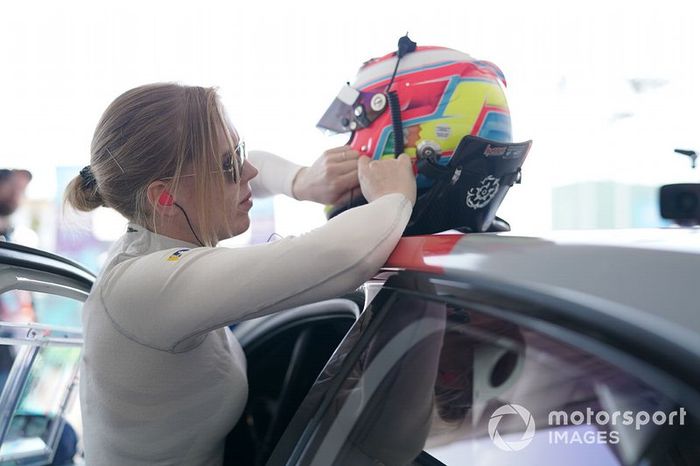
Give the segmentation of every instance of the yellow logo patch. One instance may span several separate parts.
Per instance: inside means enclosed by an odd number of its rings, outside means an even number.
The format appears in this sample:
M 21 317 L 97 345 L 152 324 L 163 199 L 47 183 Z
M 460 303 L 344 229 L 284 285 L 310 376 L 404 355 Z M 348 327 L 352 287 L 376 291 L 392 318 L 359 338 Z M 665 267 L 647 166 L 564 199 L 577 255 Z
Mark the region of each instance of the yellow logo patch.
M 184 248 L 176 251 L 171 254 L 166 260 L 172 262 L 179 261 L 181 257 L 184 252 L 189 251 L 189 248 Z

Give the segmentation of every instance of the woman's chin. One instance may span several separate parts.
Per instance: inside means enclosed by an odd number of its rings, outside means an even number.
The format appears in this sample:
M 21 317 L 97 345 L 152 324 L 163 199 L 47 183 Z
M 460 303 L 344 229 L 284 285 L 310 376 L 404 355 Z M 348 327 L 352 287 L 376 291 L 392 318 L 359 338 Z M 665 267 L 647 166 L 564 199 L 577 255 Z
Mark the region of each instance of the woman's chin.
M 233 238 L 242 234 L 246 232 L 250 227 L 251 222 L 249 217 L 247 215 L 243 216 L 239 216 L 233 224 L 231 230 L 223 232 L 220 237 L 219 241 L 222 241 Z
M 245 216 L 240 216 L 237 220 L 234 226 L 234 236 L 239 235 L 247 231 L 250 227 L 251 222 L 249 217 L 246 212 Z

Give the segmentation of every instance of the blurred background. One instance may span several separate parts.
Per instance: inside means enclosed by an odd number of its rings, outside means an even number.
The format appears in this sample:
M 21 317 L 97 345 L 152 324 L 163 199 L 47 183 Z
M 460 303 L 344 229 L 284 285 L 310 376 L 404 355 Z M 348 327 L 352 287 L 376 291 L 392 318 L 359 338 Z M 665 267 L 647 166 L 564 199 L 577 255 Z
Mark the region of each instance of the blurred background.
M 551 229 L 632 228 L 664 225 L 658 213 L 657 191 L 660 184 L 698 181 L 687 157 L 672 153 L 675 147 L 700 149 L 695 112 L 699 102 L 700 47 L 693 2 L 669 1 L 550 2 L 546 1 L 452 2 L 403 1 L 395 4 L 362 0 L 351 2 L 200 2 L 126 0 L 118 2 L 22 1 L 0 5 L 0 86 L 3 98 L 0 114 L 0 168 L 28 169 L 34 174 L 21 208 L 13 215 L 14 240 L 76 259 L 96 271 L 108 245 L 125 231 L 125 220 L 107 208 L 85 216 L 62 210 L 63 187 L 88 163 L 93 129 L 106 106 L 123 91 L 147 82 L 168 81 L 218 87 L 229 113 L 249 148 L 269 150 L 301 164 L 310 164 L 323 150 L 346 142 L 346 136 L 328 137 L 314 126 L 345 81 L 352 81 L 359 66 L 368 59 L 395 50 L 398 37 L 408 32 L 419 45 L 444 45 L 496 63 L 506 74 L 515 141 L 534 139 L 534 144 L 523 170 L 523 183 L 512 188 L 499 212 L 517 232 L 530 233 Z M 280 198 L 255 201 L 252 230 L 228 243 L 233 245 L 267 241 L 272 234 L 295 235 L 324 223 L 322 206 Z

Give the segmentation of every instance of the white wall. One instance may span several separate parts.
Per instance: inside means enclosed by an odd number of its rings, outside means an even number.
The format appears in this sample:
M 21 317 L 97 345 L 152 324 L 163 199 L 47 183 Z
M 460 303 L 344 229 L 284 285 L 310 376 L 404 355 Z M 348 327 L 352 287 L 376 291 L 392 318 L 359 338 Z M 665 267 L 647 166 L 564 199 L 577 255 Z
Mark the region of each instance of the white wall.
M 345 141 L 326 137 L 314 125 L 341 85 L 352 78 L 361 62 L 395 49 L 397 38 L 407 31 L 418 44 L 449 46 L 497 63 L 506 74 L 516 139 L 534 139 L 534 147 L 524 169 L 523 185 L 513 188 L 500 213 L 516 227 L 531 229 L 550 227 L 552 186 L 595 178 L 653 184 L 697 179 L 687 161 L 671 152 L 677 145 L 700 149 L 695 112 L 700 99 L 696 83 L 700 66 L 699 42 L 691 1 L 546 2 L 542 1 L 343 2 L 223 1 L 123 1 L 116 2 L 4 2 L 0 8 L 0 141 L 0 165 L 28 168 L 36 174 L 28 194 L 35 199 L 54 197 L 56 165 L 86 165 L 91 134 L 102 111 L 113 98 L 130 87 L 148 82 L 169 81 L 219 86 L 233 120 L 250 147 L 269 149 L 302 163 L 309 163 L 326 148 Z M 278 232 L 287 235 L 323 221 L 318 206 L 302 206 L 301 222 L 293 204 L 278 199 Z M 664 85 L 640 94 L 633 92 L 630 79 L 659 80 Z

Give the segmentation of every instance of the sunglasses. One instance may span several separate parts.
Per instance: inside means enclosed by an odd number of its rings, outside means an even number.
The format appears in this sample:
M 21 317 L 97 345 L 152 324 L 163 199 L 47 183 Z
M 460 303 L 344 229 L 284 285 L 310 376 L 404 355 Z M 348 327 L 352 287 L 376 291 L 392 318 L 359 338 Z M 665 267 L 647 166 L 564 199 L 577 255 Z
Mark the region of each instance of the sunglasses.
M 228 150 L 224 155 L 222 161 L 222 170 L 228 181 L 234 183 L 238 183 L 245 163 L 247 160 L 247 154 L 245 146 L 245 141 L 241 140 L 235 149 L 235 156 Z
M 222 171 L 227 182 L 238 183 L 240 180 L 244 165 L 247 160 L 247 154 L 244 141 L 242 139 L 234 150 L 235 155 L 228 151 L 223 155 L 221 171 Z M 195 172 L 190 174 L 186 174 L 180 175 L 181 177 L 196 176 Z M 160 178 L 164 180 L 175 178 L 173 177 Z

